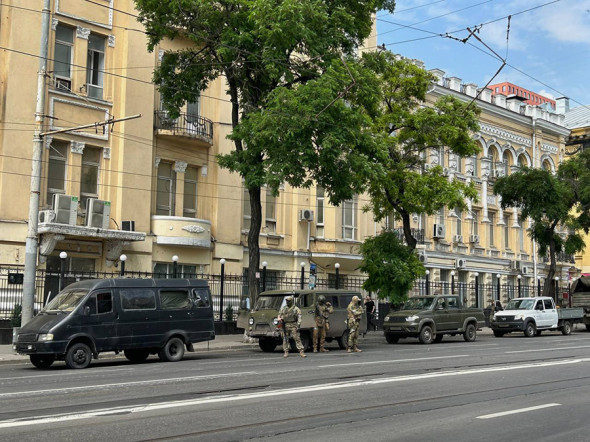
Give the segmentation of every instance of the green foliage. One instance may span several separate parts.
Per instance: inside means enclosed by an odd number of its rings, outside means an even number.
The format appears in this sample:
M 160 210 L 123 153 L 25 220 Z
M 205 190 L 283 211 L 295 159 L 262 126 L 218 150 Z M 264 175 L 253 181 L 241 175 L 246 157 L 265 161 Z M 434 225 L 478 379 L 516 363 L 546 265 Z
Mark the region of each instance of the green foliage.
M 479 129 L 478 120 L 479 110 L 448 95 L 443 96 L 430 106 L 420 107 L 433 80 L 432 75 L 404 59 L 400 59 L 389 52 L 364 53 L 362 62 L 376 73 L 381 82 L 379 91 L 381 104 L 379 115 L 373 118 L 373 131 L 378 149 L 378 167 L 373 167 L 373 175 L 369 181 L 370 204 L 364 209 L 374 212 L 377 220 L 392 215 L 403 222 L 406 232 L 406 242 L 412 250 L 417 242 L 410 235 L 410 215 L 414 213 L 434 214 L 444 206 L 466 208 L 466 198 L 477 199 L 477 194 L 473 182 L 469 184 L 444 176 L 441 166 L 425 170 L 427 154 L 436 149 L 443 149 L 462 157 L 475 155 L 480 149 L 470 135 Z
M 229 304 L 225 309 L 225 316 L 224 320 L 227 322 L 235 321 L 234 320 L 234 310 L 231 304 Z
M 21 325 L 22 311 L 22 305 L 20 304 L 15 304 L 11 314 L 10 321 L 12 327 L 20 327 Z
M 425 270 L 416 253 L 401 242 L 397 234 L 390 232 L 385 232 L 377 236 L 366 239 L 361 246 L 361 253 L 364 259 L 359 269 L 369 276 L 362 287 L 366 290 L 377 292 L 379 299 L 386 299 L 395 304 L 400 304 L 404 302 L 417 277 L 425 274 Z

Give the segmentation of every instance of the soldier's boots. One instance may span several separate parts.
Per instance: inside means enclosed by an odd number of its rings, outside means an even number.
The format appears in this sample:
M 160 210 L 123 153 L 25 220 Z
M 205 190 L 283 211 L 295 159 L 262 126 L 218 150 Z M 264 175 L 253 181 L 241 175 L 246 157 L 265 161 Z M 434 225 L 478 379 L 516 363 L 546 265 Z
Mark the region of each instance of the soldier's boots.
M 352 349 L 350 347 L 348 348 L 347 349 L 347 353 L 352 353 Z
M 283 358 L 287 358 L 288 356 L 288 352 L 284 352 L 283 357 Z
M 305 358 L 306 356 L 303 350 L 301 350 L 300 353 L 300 357 Z
M 362 350 L 355 346 L 354 348 L 354 352 L 362 352 Z
M 314 353 L 317 352 L 317 346 L 316 348 L 314 345 L 313 350 Z M 321 349 L 320 351 L 322 351 Z
M 321 347 L 319 351 L 322 352 L 329 352 L 329 350 L 322 347 Z

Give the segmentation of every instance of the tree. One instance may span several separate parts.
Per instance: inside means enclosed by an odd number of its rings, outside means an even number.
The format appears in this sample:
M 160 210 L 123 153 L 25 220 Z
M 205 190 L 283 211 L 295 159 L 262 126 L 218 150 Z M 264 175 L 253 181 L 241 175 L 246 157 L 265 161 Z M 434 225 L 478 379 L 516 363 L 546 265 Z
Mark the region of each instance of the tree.
M 360 247 L 363 260 L 360 270 L 369 275 L 362 287 L 367 290 L 377 292 L 380 299 L 388 299 L 391 304 L 401 304 L 407 299 L 407 295 L 414 282 L 419 276 L 424 275 L 425 270 L 417 255 L 410 248 L 403 244 L 395 232 L 387 231 L 379 235 L 366 239 Z
M 442 167 L 425 168 L 428 153 L 441 148 L 462 157 L 474 155 L 480 150 L 471 134 L 479 129 L 477 118 L 479 110 L 449 95 L 440 97 L 432 106 L 422 106 L 429 88 L 434 80 L 433 76 L 407 59 L 402 59 L 387 51 L 363 54 L 364 64 L 375 72 L 381 82 L 380 97 L 381 103 L 380 112 L 373 120 L 373 132 L 379 147 L 379 167 L 375 167 L 368 186 L 370 203 L 365 209 L 373 212 L 377 221 L 391 215 L 402 221 L 404 238 L 411 251 L 415 249 L 417 242 L 411 231 L 411 214 L 434 214 L 445 206 L 466 209 L 465 198 L 478 199 L 473 183 L 469 184 L 444 176 Z
M 162 39 L 183 37 L 195 45 L 180 50 L 168 52 L 153 75 L 172 117 L 177 116 L 181 106 L 187 101 L 194 101 L 213 80 L 223 76 L 227 83 L 231 106 L 233 152 L 218 158 L 220 165 L 240 174 L 250 195 L 251 224 L 248 236 L 250 297 L 255 298 L 259 289 L 255 275 L 259 268 L 259 236 L 262 222 L 261 187 L 267 185 L 276 195 L 283 179 L 294 185 L 309 185 L 308 174 L 327 161 L 335 159 L 338 173 L 332 179 L 326 175 L 322 180 L 332 201 L 338 201 L 345 193 L 346 183 L 337 181 L 350 174 L 361 157 L 354 155 L 348 158 L 348 153 L 355 148 L 355 143 L 348 145 L 354 132 L 337 130 L 334 136 L 321 134 L 333 132 L 336 126 L 313 123 L 323 109 L 333 107 L 332 101 L 342 99 L 342 92 L 352 81 L 340 85 L 339 94 L 323 94 L 321 102 L 310 109 L 304 121 L 317 129 L 306 134 L 316 137 L 311 145 L 308 138 L 301 140 L 302 147 L 289 152 L 288 163 L 283 156 L 282 140 L 271 136 L 263 137 L 254 129 L 261 124 L 260 119 L 269 121 L 272 115 L 285 114 L 284 109 L 265 112 L 270 102 L 288 104 L 288 90 L 297 88 L 321 77 L 339 57 L 351 55 L 371 33 L 373 14 L 379 9 L 393 10 L 395 2 L 390 0 L 230 0 L 219 2 L 208 0 L 180 0 L 172 2 L 157 0 L 135 0 L 141 22 L 145 25 L 148 37 L 148 49 L 152 51 Z M 283 127 L 274 125 L 277 134 L 287 134 Z M 345 126 L 350 122 L 340 119 L 339 124 Z M 351 122 L 350 127 L 354 129 L 359 120 Z
M 584 151 L 579 155 L 560 165 L 555 176 L 550 170 L 524 168 L 508 176 L 499 178 L 494 185 L 494 193 L 502 196 L 502 208 L 517 207 L 521 210 L 521 219 L 530 218 L 529 236 L 539 245 L 539 255 L 550 257 L 550 264 L 543 290 L 543 296 L 555 296 L 553 283 L 556 271 L 556 254 L 562 252 L 572 254 L 582 251 L 585 246 L 580 230 L 588 233 L 590 226 L 590 151 Z M 569 230 L 565 240 L 556 229 L 560 225 Z

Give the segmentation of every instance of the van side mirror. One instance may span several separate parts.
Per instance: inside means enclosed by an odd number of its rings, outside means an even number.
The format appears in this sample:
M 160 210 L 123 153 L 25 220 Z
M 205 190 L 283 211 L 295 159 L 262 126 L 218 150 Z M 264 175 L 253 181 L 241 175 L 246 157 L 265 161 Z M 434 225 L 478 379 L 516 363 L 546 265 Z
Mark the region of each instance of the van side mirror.
M 90 314 L 90 308 L 89 306 L 85 306 L 83 310 L 83 315 L 85 316 L 89 316 Z
M 248 308 L 248 300 L 246 299 L 242 299 L 240 302 L 240 309 L 245 310 L 249 309 Z

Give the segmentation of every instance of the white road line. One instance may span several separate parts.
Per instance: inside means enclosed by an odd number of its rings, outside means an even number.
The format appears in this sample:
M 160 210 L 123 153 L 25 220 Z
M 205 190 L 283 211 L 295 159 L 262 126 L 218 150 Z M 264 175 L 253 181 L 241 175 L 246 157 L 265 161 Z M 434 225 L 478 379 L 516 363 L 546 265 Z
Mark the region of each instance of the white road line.
M 225 403 L 280 396 L 284 402 L 287 395 L 316 393 L 323 391 L 352 388 L 399 382 L 418 381 L 443 377 L 453 377 L 469 375 L 487 374 L 493 372 L 521 370 L 527 370 L 533 368 L 567 365 L 590 362 L 590 358 L 574 359 L 536 363 L 528 363 L 518 365 L 482 368 L 401 376 L 378 379 L 341 382 L 328 384 L 310 386 L 240 394 L 215 396 L 179 401 L 174 401 L 142 405 L 131 407 L 116 407 L 105 409 L 99 409 L 82 413 L 52 415 L 0 421 L 0 429 L 7 428 L 45 424 L 77 420 L 123 413 L 127 414 L 184 407 L 188 407 L 216 403 Z
M 507 354 L 521 353 L 534 352 L 545 352 L 550 350 L 553 351 L 567 350 L 574 349 L 586 348 L 590 348 L 590 344 L 585 346 L 576 346 L 566 347 L 554 348 L 548 349 L 550 348 L 536 349 L 521 350 L 515 351 L 507 351 L 503 353 Z
M 425 358 L 400 359 L 396 360 L 388 360 L 365 362 L 346 363 L 340 364 L 336 364 L 322 365 L 317 368 L 341 367 L 359 365 L 364 365 L 377 364 L 390 363 L 409 362 L 430 360 L 439 359 L 449 359 L 470 356 L 465 354 L 465 355 L 440 356 L 429 357 Z
M 536 406 L 519 409 L 502 412 L 479 416 L 477 416 L 477 419 L 489 419 L 515 414 L 533 411 L 551 407 L 560 406 L 563 404 L 555 403 L 547 404 Z
M 207 375 L 175 378 L 157 379 L 142 381 L 116 383 L 95 385 L 88 385 L 76 387 L 71 387 L 55 389 L 38 390 L 28 391 L 22 391 L 10 393 L 0 393 L 0 398 L 18 396 L 24 396 L 37 395 L 41 393 L 64 393 L 76 391 L 80 391 L 97 390 L 106 388 L 121 387 L 125 387 L 139 385 L 160 385 L 170 383 L 209 379 L 257 374 L 256 372 L 242 372 L 238 373 L 234 373 L 213 375 Z
M 24 376 L 16 377 L 2 378 L 0 385 L 5 381 L 23 379 L 30 379 L 32 380 L 37 378 L 48 377 L 62 377 L 67 375 L 62 372 L 61 373 L 36 375 Z M 130 367 L 131 368 L 115 368 L 104 370 L 100 370 L 98 372 L 95 368 L 91 373 L 86 373 L 91 375 L 104 373 L 102 372 L 107 372 L 107 374 L 116 371 L 131 371 L 135 369 Z M 84 380 L 87 380 L 93 376 L 84 378 Z

